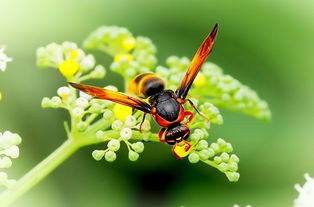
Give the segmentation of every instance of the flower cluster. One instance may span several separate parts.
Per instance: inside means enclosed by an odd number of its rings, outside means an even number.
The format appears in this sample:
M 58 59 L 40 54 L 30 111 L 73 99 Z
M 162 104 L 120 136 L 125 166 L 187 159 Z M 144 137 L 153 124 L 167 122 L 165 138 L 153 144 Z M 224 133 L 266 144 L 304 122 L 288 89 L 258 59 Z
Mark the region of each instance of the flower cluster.
M 202 161 L 207 164 L 215 167 L 222 172 L 225 173 L 230 182 L 235 182 L 239 180 L 240 174 L 236 171 L 238 171 L 238 167 L 239 159 L 235 154 L 229 154 L 234 150 L 231 144 L 227 142 L 220 138 L 215 142 L 213 142 L 210 144 L 206 140 L 208 137 L 208 132 L 203 129 L 195 129 L 190 137 L 191 143 L 193 147 L 192 148 L 188 158 L 191 163 L 196 163 Z
M 12 160 L 10 159 L 14 159 L 18 158 L 19 154 L 19 149 L 18 145 L 20 144 L 22 140 L 20 136 L 19 135 L 15 133 L 11 133 L 10 131 L 4 131 L 6 132 L 0 133 L 0 169 L 10 168 L 12 165 Z M 7 173 L 0 171 L 0 185 L 4 185 L 8 187 L 12 186 L 15 182 L 15 180 L 13 179 L 9 179 Z
M 309 174 L 305 174 L 304 176 L 306 180 L 306 183 L 305 183 L 302 188 L 301 185 L 297 184 L 295 186 L 296 189 L 299 193 L 299 195 L 297 199 L 295 199 L 294 203 L 294 207 L 310 207 L 314 206 L 314 178 L 311 178 Z
M 218 106 L 224 107 L 228 109 L 242 112 L 256 117 L 256 118 L 268 120 L 271 116 L 271 113 L 266 102 L 260 99 L 256 92 L 241 83 L 229 75 L 225 75 L 220 67 L 207 61 L 203 66 L 197 77 L 189 94 L 193 97 L 198 98 L 202 101 L 207 101 Z M 168 68 L 159 65 L 156 69 L 156 73 L 165 79 L 166 79 L 169 85 L 168 87 L 174 90 L 178 87 L 186 69 L 187 69 L 190 63 L 189 59 L 185 57 L 180 58 L 175 56 L 171 56 L 166 60 Z
M 149 38 L 139 36 L 135 38 L 126 28 L 119 27 L 113 26 L 104 26 L 99 28 L 95 31 L 89 35 L 89 37 L 85 40 L 83 45 L 87 49 L 99 50 L 103 52 L 112 56 L 114 60 L 110 67 L 111 70 L 120 74 L 124 76 L 127 81 L 134 77 L 136 74 L 146 72 L 152 71 L 157 61 L 155 54 L 156 54 L 156 48 L 152 42 Z
M 139 113 L 135 113 L 134 116 L 130 115 L 126 116 L 124 121 L 118 119 L 113 122 L 111 126 L 112 130 L 119 132 L 120 136 L 116 139 L 111 139 L 107 145 L 107 149 L 103 150 L 97 150 L 93 151 L 92 155 L 95 160 L 99 161 L 104 157 L 106 161 L 111 162 L 116 159 L 116 153 L 114 153 L 120 149 L 120 142 L 124 142 L 129 150 L 128 157 L 130 161 L 135 161 L 139 158 L 139 154 L 144 151 L 144 146 L 143 142 L 139 141 L 133 143 L 129 142 L 132 137 L 133 133 L 132 129 L 139 129 L 142 118 Z M 144 120 L 144 121 L 141 127 L 142 132 L 148 132 L 151 128 L 149 120 Z M 105 138 L 104 135 L 104 131 L 99 131 L 95 134 L 97 138 L 101 139 Z M 121 116 L 120 112 L 118 116 Z M 119 107 L 121 106 L 116 105 Z
M 59 69 L 60 73 L 69 81 L 73 81 L 78 82 L 93 78 L 103 78 L 105 75 L 105 70 L 103 66 L 99 65 L 95 65 L 95 59 L 93 55 L 89 54 L 84 54 L 86 53 L 75 44 L 77 43 L 69 42 L 64 42 L 61 44 L 51 43 L 44 47 L 37 48 L 37 65 L 42 68 L 46 68 L 49 67 Z M 89 73 L 83 76 L 81 76 L 85 73 Z

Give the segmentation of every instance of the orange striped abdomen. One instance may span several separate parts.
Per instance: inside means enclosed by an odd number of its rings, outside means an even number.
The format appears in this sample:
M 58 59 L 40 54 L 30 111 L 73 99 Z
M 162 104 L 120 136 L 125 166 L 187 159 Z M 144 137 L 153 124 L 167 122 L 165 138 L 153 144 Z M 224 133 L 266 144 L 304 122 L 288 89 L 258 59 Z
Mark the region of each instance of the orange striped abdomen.
M 158 76 L 152 73 L 143 73 L 134 77 L 131 81 L 128 87 L 128 93 L 133 94 L 141 98 L 145 99 L 164 90 L 165 86 L 165 84 L 163 80 Z

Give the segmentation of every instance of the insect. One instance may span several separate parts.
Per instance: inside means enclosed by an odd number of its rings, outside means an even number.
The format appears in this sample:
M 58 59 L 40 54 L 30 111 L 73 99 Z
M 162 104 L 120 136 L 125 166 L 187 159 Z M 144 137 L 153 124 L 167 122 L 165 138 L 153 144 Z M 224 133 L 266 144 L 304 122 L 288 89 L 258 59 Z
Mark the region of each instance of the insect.
M 68 83 L 75 88 L 94 97 L 111 101 L 120 104 L 125 105 L 144 112 L 143 120 L 139 129 L 141 132 L 141 126 L 144 120 L 146 114 L 151 114 L 153 118 L 162 128 L 159 132 L 158 135 L 160 141 L 173 145 L 172 151 L 179 160 L 188 155 L 191 145 L 188 141 L 186 141 L 190 134 L 190 130 L 187 124 L 193 119 L 194 115 L 192 112 L 184 109 L 184 104 L 188 101 L 198 114 L 205 118 L 207 118 L 200 113 L 192 102 L 192 101 L 186 98 L 191 86 L 207 57 L 213 49 L 214 42 L 218 29 L 218 25 L 216 24 L 209 35 L 205 39 L 195 54 L 189 67 L 181 83 L 181 84 L 175 92 L 171 90 L 165 90 L 165 82 L 159 77 L 152 73 L 146 73 L 137 75 L 129 84 L 128 91 L 138 96 L 138 98 L 126 95 L 122 93 L 109 90 L 97 87 L 72 83 Z M 139 99 L 140 98 L 149 99 L 149 104 Z M 187 115 L 188 119 L 187 123 L 181 123 Z

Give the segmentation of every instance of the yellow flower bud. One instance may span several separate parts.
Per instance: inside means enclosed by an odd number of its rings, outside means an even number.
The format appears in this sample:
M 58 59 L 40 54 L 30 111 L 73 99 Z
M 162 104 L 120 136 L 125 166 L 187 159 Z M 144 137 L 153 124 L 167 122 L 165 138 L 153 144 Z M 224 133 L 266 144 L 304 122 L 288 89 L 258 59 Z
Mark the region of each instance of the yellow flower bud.
M 69 57 L 70 59 L 74 59 L 78 57 L 79 55 L 79 51 L 76 49 L 77 50 L 73 50 L 71 53 Z
M 129 51 L 135 47 L 136 45 L 136 39 L 132 38 L 134 37 L 128 37 L 130 38 L 126 38 L 123 42 L 123 44 L 122 42 L 124 50 L 128 52 Z
M 63 61 L 63 62 L 59 64 L 59 70 L 63 76 L 64 76 L 68 78 L 73 76 L 79 69 L 79 63 L 74 60 L 67 60 Z
M 179 144 L 176 145 L 174 149 L 174 152 L 181 157 L 186 157 L 188 154 L 189 156 L 189 154 L 191 150 L 191 147 L 188 151 L 184 150 L 186 149 L 187 146 L 188 148 L 188 144 L 184 142 L 184 144 L 180 146 Z
M 118 62 L 122 60 L 123 59 L 125 59 L 129 62 L 133 60 L 133 56 L 130 54 L 117 54 L 114 58 L 114 62 Z
M 130 115 L 132 115 L 132 108 L 130 107 L 119 104 L 115 104 L 115 106 L 113 108 L 113 112 L 115 116 L 118 120 L 125 121 L 126 117 Z
M 197 87 L 203 86 L 205 84 L 206 80 L 206 79 L 205 75 L 201 72 L 200 71 L 196 78 L 193 84 Z
M 0 101 L 2 98 L 2 93 L 0 91 Z

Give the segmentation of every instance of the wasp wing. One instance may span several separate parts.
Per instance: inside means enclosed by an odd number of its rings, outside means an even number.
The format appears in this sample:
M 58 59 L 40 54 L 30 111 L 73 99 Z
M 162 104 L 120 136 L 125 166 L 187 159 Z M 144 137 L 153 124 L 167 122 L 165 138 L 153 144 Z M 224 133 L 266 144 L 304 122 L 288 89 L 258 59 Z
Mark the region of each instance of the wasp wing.
M 70 85 L 77 89 L 94 97 L 111 101 L 120 104 L 131 107 L 135 109 L 140 110 L 146 113 L 150 113 L 151 111 L 151 105 L 147 103 L 136 98 L 131 97 L 119 92 L 117 92 L 110 90 L 98 87 L 73 83 L 69 82 Z
M 185 99 L 192 84 L 198 73 L 201 68 L 202 65 L 205 61 L 208 55 L 209 55 L 213 48 L 214 42 L 218 29 L 218 24 L 216 24 L 209 35 L 206 38 L 194 56 L 190 65 L 179 87 L 176 91 L 177 96 L 181 99 Z

